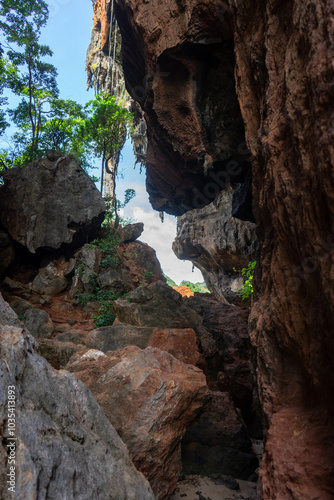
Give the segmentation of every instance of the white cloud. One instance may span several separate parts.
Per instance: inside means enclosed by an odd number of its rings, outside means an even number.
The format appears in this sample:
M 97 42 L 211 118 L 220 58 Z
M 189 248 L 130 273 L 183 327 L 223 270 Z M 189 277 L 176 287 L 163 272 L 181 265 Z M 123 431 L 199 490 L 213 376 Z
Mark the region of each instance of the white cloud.
M 192 273 L 192 263 L 189 261 L 182 261 L 177 258 L 172 250 L 172 244 L 176 235 L 176 218 L 165 214 L 164 222 L 162 223 L 158 213 L 152 210 L 146 210 L 139 206 L 135 206 L 125 211 L 130 213 L 130 217 L 138 221 L 144 223 L 144 231 L 139 240 L 146 243 L 155 249 L 162 268 L 165 274 L 174 280 L 178 285 L 183 280 L 191 281 L 195 283 L 204 281 L 201 273 L 197 268 Z
M 150 245 L 156 252 L 164 273 L 174 280 L 178 285 L 183 280 L 191 281 L 195 283 L 204 281 L 201 273 L 197 268 L 192 273 L 192 263 L 189 261 L 180 261 L 175 255 L 172 250 L 172 244 L 176 235 L 176 218 L 171 216 L 165 215 L 164 223 L 161 222 L 158 212 L 154 211 L 151 207 L 145 185 L 145 172 L 139 174 L 139 167 L 133 168 L 134 160 L 131 142 L 127 140 L 123 153 L 120 169 L 122 172 L 117 181 L 117 195 L 121 202 L 124 198 L 124 191 L 130 187 L 136 191 L 136 196 L 130 202 L 121 212 L 122 216 L 128 218 L 144 223 L 144 231 L 139 240 Z

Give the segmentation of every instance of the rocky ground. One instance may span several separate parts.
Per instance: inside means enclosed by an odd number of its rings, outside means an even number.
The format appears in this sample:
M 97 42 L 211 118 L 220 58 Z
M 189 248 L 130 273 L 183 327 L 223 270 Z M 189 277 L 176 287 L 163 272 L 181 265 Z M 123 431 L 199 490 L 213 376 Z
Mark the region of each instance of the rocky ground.
M 170 500 L 180 500 L 184 498 L 188 500 L 259 500 L 260 496 L 256 492 L 257 487 L 256 483 L 225 477 L 207 477 L 192 475 L 186 477 L 178 483 L 174 493 L 170 498 Z

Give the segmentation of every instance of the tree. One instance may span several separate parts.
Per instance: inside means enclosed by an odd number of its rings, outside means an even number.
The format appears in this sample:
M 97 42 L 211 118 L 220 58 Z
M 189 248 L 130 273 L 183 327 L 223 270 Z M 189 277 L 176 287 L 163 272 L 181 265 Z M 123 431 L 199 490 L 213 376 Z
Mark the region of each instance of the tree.
M 90 146 L 91 152 L 101 158 L 101 192 L 103 195 L 103 190 L 105 174 L 107 172 L 112 176 L 112 210 L 115 215 L 115 226 L 118 225 L 117 203 L 115 194 L 116 186 L 117 161 L 112 162 L 117 156 L 123 146 L 127 131 L 127 125 L 132 123 L 132 114 L 120 104 L 117 104 L 115 97 L 106 93 L 102 93 L 97 95 L 95 99 L 88 102 L 85 107 L 87 114 L 86 120 L 82 126 L 82 136 Z
M 6 40 L 7 58 L 17 68 L 22 68 L 15 78 L 11 79 L 8 86 L 17 96 L 22 96 L 22 100 L 17 108 L 11 111 L 11 116 L 15 124 L 21 127 L 29 123 L 30 129 L 29 157 L 31 161 L 37 156 L 43 113 L 48 113 L 47 108 L 53 98 L 58 97 L 58 90 L 56 81 L 57 71 L 53 65 L 42 60 L 46 56 L 52 56 L 52 51 L 48 46 L 39 44 L 40 30 L 46 24 L 48 17 L 48 7 L 46 2 L 42 0 L 2 0 L 0 7 L 0 27 Z M 27 126 L 25 132 L 29 131 Z
M 207 287 L 205 282 L 201 282 L 193 283 L 189 281 L 183 280 L 180 285 L 181 286 L 185 286 L 189 288 L 192 292 L 205 293 L 210 293 L 210 292 Z
M 5 112 L 1 108 L 1 107 L 7 104 L 8 100 L 6 97 L 2 97 L 5 88 L 9 86 L 12 81 L 16 79 L 17 75 L 17 71 L 14 65 L 11 64 L 4 56 L 4 52 L 1 43 L 0 44 L 0 137 L 8 126 L 6 119 Z

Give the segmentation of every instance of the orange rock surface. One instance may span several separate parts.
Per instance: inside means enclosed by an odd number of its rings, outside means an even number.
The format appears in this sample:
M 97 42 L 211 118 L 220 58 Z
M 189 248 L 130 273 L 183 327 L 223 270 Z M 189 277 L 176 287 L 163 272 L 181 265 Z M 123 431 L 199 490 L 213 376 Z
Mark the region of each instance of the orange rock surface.
M 174 286 L 173 289 L 180 293 L 182 296 L 183 297 L 189 297 L 194 296 L 194 294 L 189 287 L 183 286 L 179 286 L 181 287 Z

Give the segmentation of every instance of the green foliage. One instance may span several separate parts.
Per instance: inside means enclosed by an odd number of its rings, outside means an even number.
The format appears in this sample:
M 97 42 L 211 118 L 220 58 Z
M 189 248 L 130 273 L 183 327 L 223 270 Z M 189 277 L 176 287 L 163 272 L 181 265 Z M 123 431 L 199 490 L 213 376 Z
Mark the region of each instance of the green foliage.
M 249 262 L 248 266 L 246 268 L 242 268 L 241 271 L 241 275 L 245 277 L 246 277 L 246 279 L 243 285 L 243 288 L 238 292 L 241 296 L 243 301 L 244 300 L 250 298 L 253 294 L 254 290 L 253 289 L 253 283 L 252 283 L 255 270 L 255 267 L 257 263 L 257 261 L 252 261 L 254 262 Z M 236 268 L 233 268 L 234 271 L 239 272 Z
M 103 257 L 101 263 L 101 268 L 113 267 L 118 264 L 120 260 L 120 256 L 118 253 L 118 249 L 120 241 L 115 229 L 109 227 L 106 237 L 94 240 L 91 244 L 92 247 L 97 248 L 102 252 Z
M 139 283 L 139 286 L 144 286 L 151 283 L 152 282 L 153 272 L 149 271 L 145 273 L 144 276 Z
M 115 192 L 116 186 L 117 164 L 117 160 L 126 138 L 127 132 L 127 127 L 132 125 L 133 115 L 126 109 L 122 107 L 122 103 L 117 103 L 115 96 L 111 96 L 107 93 L 101 93 L 96 96 L 94 100 L 89 101 L 85 106 L 86 118 L 81 127 L 81 137 L 89 151 L 93 154 L 101 158 L 101 192 L 103 195 L 103 189 L 104 175 L 107 170 L 112 177 L 113 193 L 111 204 L 111 210 L 114 214 L 114 224 L 116 228 L 119 222 L 118 213 L 118 209 Z M 114 164 L 111 165 L 112 159 Z
M 164 274 L 163 274 L 166 279 L 168 285 L 172 287 L 177 286 L 178 286 L 171 278 Z
M 38 158 L 45 156 L 46 152 L 51 149 L 59 150 L 63 154 L 72 153 L 80 164 L 86 171 L 90 166 L 90 159 L 86 151 L 85 145 L 80 138 L 80 128 L 85 116 L 83 107 L 74 101 L 57 98 L 50 96 L 47 113 L 41 113 L 39 128 L 39 138 L 38 143 L 35 143 L 35 152 Z M 18 128 L 17 132 L 13 134 L 11 141 L 10 147 L 5 153 L 7 166 L 18 167 L 25 165 L 30 160 L 31 128 L 26 102 L 22 101 L 16 109 L 9 112 L 13 121 Z
M 7 104 L 8 98 L 2 97 L 4 89 L 9 86 L 11 81 L 16 78 L 17 74 L 17 68 L 12 64 L 3 56 L 4 52 L 0 42 L 0 106 L 3 106 Z M 2 135 L 9 124 L 6 120 L 6 116 L 4 111 L 0 109 L 0 136 Z
M 48 4 L 42 0 L 27 0 L 23 1 L 9 0 L 2 0 L 0 7 L 0 28 L 5 39 L 6 57 L 17 70 L 11 73 L 11 78 L 6 79 L 5 84 L 15 95 L 23 97 L 17 108 L 9 112 L 14 124 L 18 126 L 21 132 L 21 136 L 16 138 L 17 144 L 23 137 L 27 143 L 26 149 L 30 160 L 36 159 L 38 153 L 38 145 L 40 137 L 42 118 L 45 108 L 53 97 L 57 97 L 58 91 L 56 80 L 57 72 L 53 65 L 42 59 L 47 56 L 52 56 L 52 51 L 48 46 L 39 44 L 41 28 L 45 26 L 48 18 Z
M 112 312 L 113 302 L 122 296 L 122 294 L 113 291 L 101 289 L 98 284 L 96 279 L 98 275 L 94 273 L 91 273 L 89 282 L 91 286 L 91 290 L 89 294 L 79 293 L 76 298 L 78 303 L 84 306 L 90 301 L 99 303 L 99 307 L 96 313 L 92 315 L 96 327 L 112 325 L 114 321 L 115 317 Z
M 97 313 L 93 315 L 94 323 L 95 321 L 95 326 L 98 328 L 104 326 L 108 326 L 112 325 L 115 319 L 115 317 L 113 313 L 112 312 L 112 303 L 108 302 L 103 302 L 99 308 Z
M 189 288 L 192 292 L 203 293 L 210 293 L 210 292 L 206 286 L 206 284 L 205 282 L 199 283 L 199 282 L 194 284 L 193 282 L 183 280 L 180 285 L 181 286 L 185 286 Z

